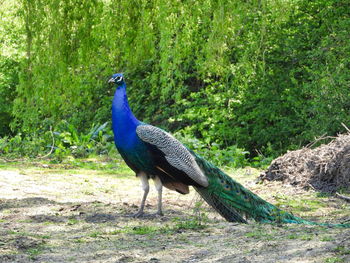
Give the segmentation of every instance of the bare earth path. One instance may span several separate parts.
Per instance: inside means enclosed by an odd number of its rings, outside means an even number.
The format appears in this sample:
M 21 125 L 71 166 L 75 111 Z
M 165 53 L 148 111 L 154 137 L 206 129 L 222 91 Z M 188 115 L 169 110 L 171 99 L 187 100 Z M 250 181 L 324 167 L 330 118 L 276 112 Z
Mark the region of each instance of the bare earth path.
M 0 262 L 122 262 L 245 262 L 350 262 L 350 229 L 343 229 L 296 225 L 286 225 L 282 226 L 254 224 L 240 225 L 226 222 L 204 204 L 198 209 L 199 197 L 192 191 L 190 195 L 184 196 L 165 190 L 164 199 L 165 217 L 150 216 L 140 219 L 129 218 L 130 213 L 136 212 L 141 192 L 138 181 L 130 173 L 126 175 L 113 174 L 111 170 L 105 171 L 82 169 L 73 170 L 37 164 L 17 168 L 13 165 L 0 167 Z M 349 203 L 312 192 L 297 191 L 291 187 L 272 183 L 260 185 L 253 182 L 257 175 L 257 171 L 239 170 L 231 175 L 252 190 L 273 203 L 277 203 L 285 209 L 312 220 L 337 222 L 350 219 Z M 156 193 L 152 188 L 146 210 L 150 214 L 156 211 Z

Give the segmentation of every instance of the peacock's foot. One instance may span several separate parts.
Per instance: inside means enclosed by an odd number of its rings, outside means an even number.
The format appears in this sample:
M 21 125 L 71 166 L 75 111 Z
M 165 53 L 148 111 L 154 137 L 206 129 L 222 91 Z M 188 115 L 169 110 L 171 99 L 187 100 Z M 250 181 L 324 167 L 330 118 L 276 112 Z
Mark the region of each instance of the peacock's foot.
M 153 218 L 159 218 L 164 216 L 165 215 L 161 212 L 158 212 L 150 214 L 149 213 L 148 217 Z
M 162 211 L 159 211 L 155 213 L 151 214 L 147 214 L 142 211 L 139 211 L 133 214 L 127 216 L 129 217 L 138 218 L 148 218 L 163 217 L 164 215 Z
M 143 211 L 138 211 L 137 213 L 130 215 L 135 218 L 140 218 L 145 216 L 143 215 L 145 215 Z
M 155 214 L 156 217 L 160 217 L 164 216 L 163 212 L 161 211 L 159 211 L 156 213 Z

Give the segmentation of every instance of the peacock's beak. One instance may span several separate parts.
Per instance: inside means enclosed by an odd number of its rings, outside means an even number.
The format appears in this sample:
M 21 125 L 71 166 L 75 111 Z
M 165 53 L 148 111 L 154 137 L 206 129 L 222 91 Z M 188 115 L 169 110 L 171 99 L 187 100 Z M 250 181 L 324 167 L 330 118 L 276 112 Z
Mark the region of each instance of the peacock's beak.
M 115 81 L 115 77 L 114 79 L 113 77 L 109 79 L 108 82 L 109 83 L 114 83 Z

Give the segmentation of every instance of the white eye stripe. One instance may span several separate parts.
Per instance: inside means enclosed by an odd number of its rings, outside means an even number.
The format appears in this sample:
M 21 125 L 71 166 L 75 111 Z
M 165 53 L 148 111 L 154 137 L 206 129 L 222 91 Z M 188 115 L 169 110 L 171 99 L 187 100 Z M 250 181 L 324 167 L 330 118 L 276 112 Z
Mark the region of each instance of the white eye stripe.
M 119 82 L 120 81 L 123 79 L 121 76 L 119 76 L 114 79 L 114 80 Z

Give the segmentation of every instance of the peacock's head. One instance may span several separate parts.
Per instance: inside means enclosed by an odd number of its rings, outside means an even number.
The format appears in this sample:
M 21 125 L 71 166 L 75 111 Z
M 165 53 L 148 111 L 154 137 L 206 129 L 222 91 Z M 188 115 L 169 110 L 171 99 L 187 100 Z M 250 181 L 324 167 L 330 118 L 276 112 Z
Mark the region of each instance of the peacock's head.
M 108 81 L 108 83 L 113 83 L 118 85 L 118 86 L 122 84 L 124 81 L 124 77 L 122 73 L 115 73 L 117 74 L 113 74 L 111 78 Z

